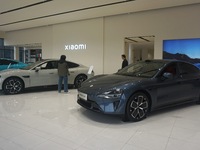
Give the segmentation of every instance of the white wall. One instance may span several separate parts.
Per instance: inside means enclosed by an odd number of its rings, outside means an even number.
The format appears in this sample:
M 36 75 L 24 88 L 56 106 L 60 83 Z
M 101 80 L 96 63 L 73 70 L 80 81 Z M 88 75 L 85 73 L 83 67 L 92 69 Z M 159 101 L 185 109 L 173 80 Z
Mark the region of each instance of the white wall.
M 52 53 L 53 49 L 52 44 L 52 26 L 48 26 L 44 27 L 36 28 L 31 29 L 15 31 L 11 32 L 7 32 L 6 34 L 5 41 L 5 45 L 21 45 L 37 43 L 42 43 L 42 47 L 43 51 L 42 52 L 43 58 L 47 58 L 52 57 Z
M 37 43 L 42 43 L 43 58 L 58 58 L 62 54 L 66 54 L 68 59 L 74 61 L 79 62 L 87 66 L 94 65 L 94 67 L 96 74 L 105 73 L 112 73 L 117 71 L 121 66 L 121 54 L 124 53 L 124 37 L 131 37 L 155 35 L 154 52 L 154 58 L 162 58 L 162 44 L 163 40 L 168 39 L 196 38 L 200 38 L 200 21 L 199 17 L 200 11 L 200 4 L 185 6 L 141 12 L 108 17 L 88 20 L 73 22 L 50 26 L 5 33 L 7 34 L 5 39 L 6 45 Z M 79 44 L 82 43 L 87 43 L 87 50 L 68 51 L 64 50 L 64 44 Z
M 100 18 L 99 19 L 95 19 L 76 22 L 69 23 L 67 24 L 63 24 L 57 25 L 53 27 L 53 57 L 55 57 L 59 58 L 61 54 L 65 54 L 67 57 L 67 59 L 88 66 L 94 65 L 94 70 L 96 74 L 99 74 L 103 72 L 103 20 L 104 19 Z M 87 49 L 69 50 L 65 50 L 65 45 L 72 45 L 75 44 L 87 44 Z
M 168 39 L 196 38 L 200 38 L 200 21 L 199 17 L 200 9 L 200 5 L 191 5 L 189 6 L 178 7 L 172 8 L 155 10 L 122 15 L 118 16 L 114 16 L 105 18 L 105 33 L 104 37 L 105 43 L 104 49 L 105 53 L 104 66 L 104 72 L 111 73 L 117 70 L 121 66 L 121 62 L 120 57 L 123 52 L 124 54 L 124 43 L 123 41 L 125 37 L 133 37 L 155 35 L 154 52 L 154 58 L 162 58 L 162 44 L 163 40 Z M 112 62 L 110 62 L 110 58 L 112 55 Z

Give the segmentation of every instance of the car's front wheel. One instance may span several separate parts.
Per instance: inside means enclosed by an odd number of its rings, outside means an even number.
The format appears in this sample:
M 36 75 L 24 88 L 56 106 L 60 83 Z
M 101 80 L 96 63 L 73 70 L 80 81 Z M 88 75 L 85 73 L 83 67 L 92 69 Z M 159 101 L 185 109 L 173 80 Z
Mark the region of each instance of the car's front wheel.
M 146 116 L 148 112 L 149 108 L 149 100 L 148 96 L 144 93 L 143 92 L 140 92 L 133 94 L 130 98 L 127 104 L 126 111 L 126 118 L 131 121 L 140 121 L 147 117 Z
M 17 94 L 21 92 L 22 92 L 22 91 L 24 87 L 22 80 L 18 78 L 14 77 L 12 78 L 10 78 L 6 79 L 3 85 L 3 90 L 5 94 Z
M 87 76 L 85 75 L 78 75 L 75 79 L 74 84 L 75 88 L 79 88 L 80 87 L 82 82 L 84 82 L 87 78 Z

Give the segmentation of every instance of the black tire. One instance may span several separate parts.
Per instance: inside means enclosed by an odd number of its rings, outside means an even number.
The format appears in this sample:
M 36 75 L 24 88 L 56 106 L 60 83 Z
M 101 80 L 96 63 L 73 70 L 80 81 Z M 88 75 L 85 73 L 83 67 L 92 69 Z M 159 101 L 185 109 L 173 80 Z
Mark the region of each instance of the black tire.
M 84 82 L 87 78 L 87 76 L 85 75 L 78 75 L 75 79 L 74 84 L 75 88 L 79 88 L 81 86 L 82 82 Z
M 143 92 L 139 92 L 134 94 L 130 97 L 130 98 L 127 104 L 126 111 L 126 118 L 130 121 L 134 121 L 134 122 L 143 120 L 144 119 L 145 119 L 149 110 L 149 100 L 148 96 L 144 93 Z
M 14 77 L 7 79 L 4 81 L 3 88 L 3 90 L 5 94 L 17 94 L 21 92 L 22 92 L 23 88 L 24 90 L 24 85 L 21 79 Z
M 199 97 L 197 101 L 196 100 L 196 104 L 200 105 L 200 94 Z

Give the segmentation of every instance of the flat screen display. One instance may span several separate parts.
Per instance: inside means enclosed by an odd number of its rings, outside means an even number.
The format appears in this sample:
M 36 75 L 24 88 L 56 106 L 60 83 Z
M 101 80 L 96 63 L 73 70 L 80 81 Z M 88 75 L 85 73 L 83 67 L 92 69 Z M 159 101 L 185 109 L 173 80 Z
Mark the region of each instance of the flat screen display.
M 193 64 L 199 68 L 200 70 L 200 38 L 193 38 L 189 39 L 182 39 L 164 40 L 163 43 L 163 59 L 175 59 L 180 60 L 187 61 Z

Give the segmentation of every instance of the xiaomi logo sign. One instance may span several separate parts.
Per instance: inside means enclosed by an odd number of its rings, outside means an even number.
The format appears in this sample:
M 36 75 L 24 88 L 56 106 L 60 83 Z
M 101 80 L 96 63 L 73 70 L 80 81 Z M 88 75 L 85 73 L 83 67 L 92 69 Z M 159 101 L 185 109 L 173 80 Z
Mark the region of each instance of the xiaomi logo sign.
M 73 50 L 71 51 L 76 50 L 84 50 L 88 47 L 87 46 L 86 44 L 76 44 L 72 45 L 65 45 L 65 50 Z

